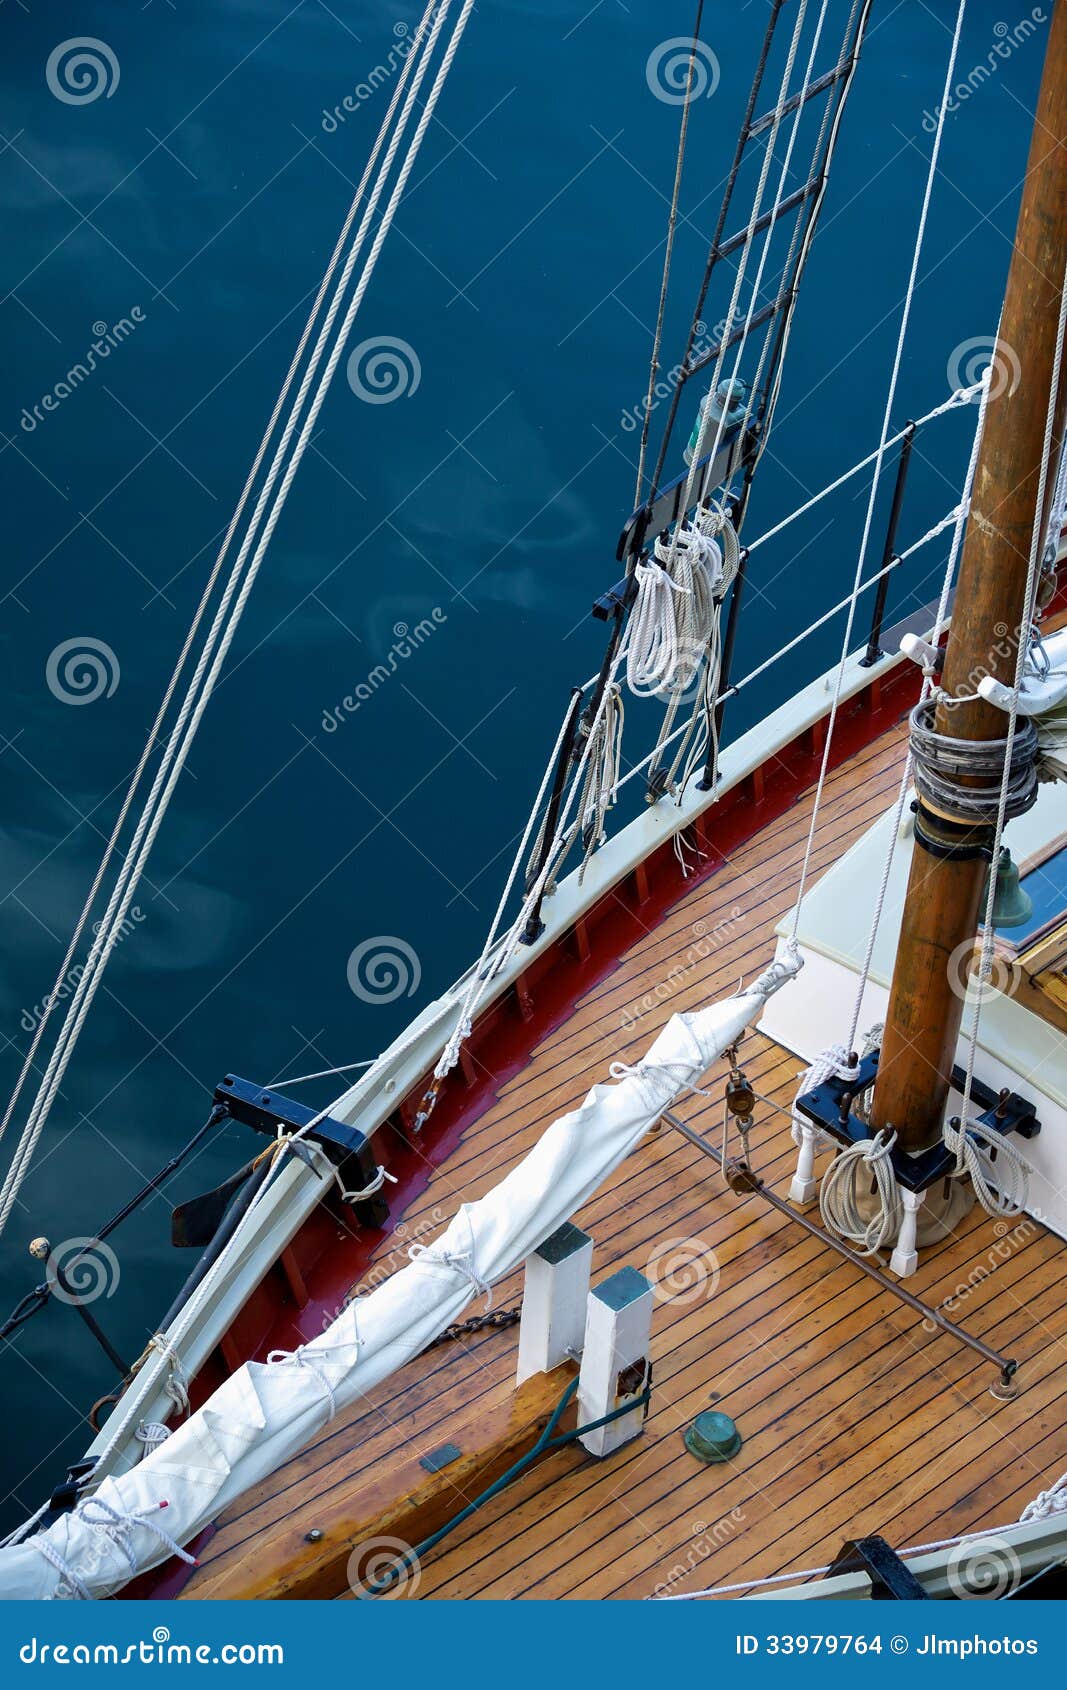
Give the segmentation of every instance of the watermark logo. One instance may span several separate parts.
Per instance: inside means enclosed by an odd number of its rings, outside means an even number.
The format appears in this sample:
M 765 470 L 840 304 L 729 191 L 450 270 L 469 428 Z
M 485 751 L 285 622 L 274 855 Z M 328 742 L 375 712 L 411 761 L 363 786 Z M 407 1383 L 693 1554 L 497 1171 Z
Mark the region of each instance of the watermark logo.
M 1036 1210 L 1034 1217 L 1024 1214 L 1014 1226 L 1004 1220 L 996 1221 L 993 1230 L 997 1241 L 986 1253 L 984 1259 L 976 1262 L 964 1280 L 960 1281 L 938 1306 L 941 1313 L 956 1317 L 968 1300 L 995 1272 L 997 1268 L 1012 1258 L 1016 1251 L 1025 1247 L 1031 1240 L 1040 1234 L 1041 1212 Z M 927 1314 L 922 1323 L 923 1330 L 934 1333 L 940 1329 L 938 1320 Z
M 1012 347 L 992 336 L 976 336 L 958 344 L 950 355 L 946 369 L 947 378 L 952 392 L 968 388 L 985 379 L 987 370 L 991 372 L 989 378 L 988 402 L 992 403 L 1004 394 L 1013 395 L 1018 388 L 1021 375 L 1021 365 L 1018 355 Z
M 727 915 L 710 928 L 703 918 L 698 919 L 691 927 L 694 943 L 689 946 L 681 959 L 673 963 L 667 973 L 639 1000 L 625 1009 L 620 1020 L 620 1029 L 625 1034 L 630 1033 L 644 1017 L 672 997 L 689 982 L 693 971 L 727 942 L 741 918 L 741 909 L 735 905 Z
M 46 680 L 49 690 L 57 700 L 65 704 L 79 706 L 89 704 L 102 697 L 112 697 L 119 683 L 121 666 L 113 649 L 103 641 L 87 636 L 79 636 L 60 643 L 51 651 L 46 664 Z
M 972 1007 L 991 990 L 1012 997 L 1017 985 L 1015 969 L 1011 960 L 994 949 L 983 979 L 979 976 L 980 947 L 972 937 L 956 946 L 949 959 L 948 968 L 949 985 L 954 995 L 967 1006 Z
M 118 1258 L 108 1245 L 95 1238 L 79 1237 L 66 1240 L 51 1250 L 48 1256 L 46 1276 L 52 1296 L 63 1303 L 85 1305 L 114 1295 L 121 1278 Z
M 128 314 L 110 325 L 102 319 L 92 323 L 93 340 L 87 351 L 66 372 L 32 407 L 23 407 L 20 425 L 25 433 L 33 433 L 44 420 L 46 415 L 56 411 L 60 405 L 83 385 L 105 359 L 134 332 L 135 328 L 146 320 L 146 314 L 140 306 L 133 306 Z
M 1048 22 L 1048 16 L 1041 6 L 1036 6 L 1013 27 L 1002 20 L 993 26 L 994 40 L 985 58 L 975 63 L 968 74 L 956 83 L 944 102 L 923 113 L 922 126 L 927 133 L 935 133 L 942 113 L 955 115 L 967 101 L 995 76 L 1003 63 L 1038 33 L 1039 26 Z
M 334 734 L 348 716 L 353 714 L 378 691 L 434 632 L 449 619 L 443 608 L 435 606 L 428 617 L 422 618 L 413 626 L 404 621 L 398 621 L 393 628 L 394 641 L 382 662 L 376 665 L 337 706 L 324 711 L 321 725 L 324 732 Z
M 363 402 L 376 405 L 389 404 L 400 398 L 413 396 L 420 386 L 422 373 L 421 362 L 413 347 L 406 341 L 397 337 L 379 336 L 362 341 L 350 354 L 346 365 L 348 383 L 353 393 Z
M 688 1578 L 690 1574 L 735 1534 L 745 1520 L 744 1509 L 736 1507 L 711 1526 L 700 1518 L 691 1523 L 691 1542 L 682 1558 L 669 1569 L 665 1577 L 653 1589 L 653 1597 L 660 1598 L 670 1595 L 677 1584 Z
M 963 1541 L 950 1552 L 946 1567 L 949 1587 L 958 1600 L 999 1600 L 1010 1596 L 1021 1582 L 1022 1572 L 1021 1562 L 1014 1548 L 1002 1538 L 987 1537 Z
M 350 989 L 362 1002 L 381 1005 L 391 1003 L 404 996 L 412 997 L 420 985 L 422 973 L 420 959 L 411 945 L 400 937 L 379 935 L 363 940 L 352 952 L 347 963 L 347 978 Z
M 120 68 L 116 54 L 107 43 L 91 36 L 66 39 L 53 49 L 48 58 L 45 73 L 47 86 L 55 98 L 68 105 L 86 105 L 101 97 L 112 98 L 119 84 Z
M 401 19 L 393 25 L 393 33 L 396 40 L 383 61 L 375 65 L 362 81 L 331 110 L 323 108 L 320 124 L 324 133 L 333 134 L 354 113 L 377 93 L 396 73 L 410 55 L 420 38 L 418 30 L 413 36 L 407 23 Z
M 661 1243 L 648 1259 L 645 1272 L 652 1285 L 654 1297 L 658 1301 L 684 1306 L 702 1300 L 711 1300 L 719 1284 L 720 1266 L 714 1250 L 702 1239 L 691 1237 L 674 1237 Z
M 651 51 L 646 64 L 646 80 L 649 90 L 658 100 L 668 105 L 682 105 L 689 99 L 694 100 L 713 97 L 718 87 L 722 71 L 717 56 L 706 43 L 698 41 L 695 48 L 691 38 L 675 37 L 662 42 Z M 690 68 L 692 64 L 692 82 L 690 90 Z
M 421 1564 L 413 1548 L 398 1537 L 381 1537 L 356 1546 L 349 1558 L 347 1572 L 349 1587 L 356 1598 L 363 1600 L 413 1598 L 417 1592 L 421 1579 Z

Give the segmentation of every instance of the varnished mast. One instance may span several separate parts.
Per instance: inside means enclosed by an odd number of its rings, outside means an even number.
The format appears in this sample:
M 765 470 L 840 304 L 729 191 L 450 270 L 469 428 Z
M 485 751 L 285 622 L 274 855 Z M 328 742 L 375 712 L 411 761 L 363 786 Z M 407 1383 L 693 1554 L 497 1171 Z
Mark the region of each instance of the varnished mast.
M 1026 584 L 1051 384 L 1067 241 L 1067 0 L 1055 2 L 993 373 L 941 684 L 948 697 L 970 696 L 985 674 L 1013 683 L 1018 637 L 1026 637 L 1032 607 L 1026 604 Z M 874 1127 L 893 1126 L 903 1149 L 920 1150 L 939 1139 L 962 1017 L 961 958 L 977 931 L 991 835 L 989 827 L 963 829 L 936 815 L 925 802 L 921 807 L 872 1112 Z M 972 741 L 1004 737 L 1007 717 L 995 707 L 982 701 L 937 708 L 935 732 Z

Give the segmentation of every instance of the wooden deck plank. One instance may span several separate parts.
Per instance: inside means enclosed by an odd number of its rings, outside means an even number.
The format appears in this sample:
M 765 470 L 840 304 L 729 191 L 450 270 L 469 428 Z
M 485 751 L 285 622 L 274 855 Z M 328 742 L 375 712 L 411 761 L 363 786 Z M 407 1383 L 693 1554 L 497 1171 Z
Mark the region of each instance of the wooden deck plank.
M 605 1463 L 570 1448 L 544 1461 L 433 1552 L 421 1570 L 418 1595 L 446 1597 L 644 1596 L 674 1573 L 676 1589 L 748 1578 L 826 1561 L 853 1529 L 880 1529 L 901 1545 L 1008 1518 L 1067 1461 L 1067 1368 L 1062 1339 L 1067 1303 L 1062 1244 L 1035 1225 L 1018 1247 L 1005 1250 L 987 1217 L 976 1211 L 923 1259 L 913 1288 L 931 1300 L 967 1288 L 960 1320 L 973 1332 L 1023 1357 L 1023 1392 L 1015 1404 L 992 1403 L 989 1365 L 914 1315 L 875 1283 L 755 1199 L 737 1199 L 681 1136 L 666 1131 L 647 1139 L 576 1218 L 596 1239 L 595 1279 L 628 1261 L 644 1271 L 673 1240 L 697 1241 L 715 1263 L 715 1293 L 658 1302 L 653 1326 L 654 1398 L 644 1436 Z M 641 1055 L 671 1015 L 722 996 L 767 963 L 775 924 L 793 903 L 810 814 L 810 792 L 698 883 L 631 947 L 506 1083 L 403 1217 L 404 1243 L 434 1235 L 458 1205 L 489 1189 L 524 1156 L 552 1119 L 577 1106 L 611 1061 Z M 350 1492 L 401 1437 L 419 1455 L 445 1440 L 459 1410 L 496 1399 L 515 1367 L 514 1331 L 490 1334 L 425 1355 L 345 1414 L 281 1471 L 234 1504 L 201 1554 L 214 1577 L 298 1522 L 308 1525 L 335 1491 Z M 897 727 L 831 775 L 812 856 L 816 876 L 838 860 L 894 801 L 903 758 L 904 731 Z M 680 1433 L 714 1393 L 737 1419 L 746 1441 L 735 1462 L 702 1469 L 685 1450 Z M 785 1115 L 760 1104 L 752 1138 L 754 1161 L 771 1186 L 784 1191 L 796 1156 Z M 756 1032 L 745 1042 L 745 1064 L 759 1090 L 787 1109 L 795 1088 L 798 1061 Z M 692 1096 L 679 1109 L 704 1132 L 718 1133 L 718 1105 Z M 403 1245 L 385 1237 L 363 1285 L 404 1263 Z M 498 1307 L 522 1295 L 518 1272 L 497 1290 Z M 972 1286 L 975 1263 L 993 1264 Z

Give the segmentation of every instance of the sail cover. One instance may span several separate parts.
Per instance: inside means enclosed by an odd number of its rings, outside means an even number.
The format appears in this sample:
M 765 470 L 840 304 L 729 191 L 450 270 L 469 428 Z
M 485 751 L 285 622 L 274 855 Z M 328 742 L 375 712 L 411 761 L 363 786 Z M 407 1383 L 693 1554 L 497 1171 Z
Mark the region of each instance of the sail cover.
M 698 1012 L 673 1016 L 639 1065 L 622 1071 L 616 1083 L 595 1085 L 579 1108 L 553 1122 L 530 1153 L 484 1198 L 463 1206 L 441 1236 L 371 1294 L 350 1304 L 322 1334 L 291 1355 L 243 1365 L 205 1404 L 132 1470 L 103 1480 L 98 1489 L 43 1531 L 0 1550 L 0 1594 L 4 1599 L 105 1597 L 188 1542 L 233 1500 L 286 1462 L 338 1412 L 418 1355 L 479 1294 L 513 1270 L 584 1204 L 676 1097 L 685 1092 L 740 1036 L 771 995 L 800 965 L 778 961 L 748 991 Z

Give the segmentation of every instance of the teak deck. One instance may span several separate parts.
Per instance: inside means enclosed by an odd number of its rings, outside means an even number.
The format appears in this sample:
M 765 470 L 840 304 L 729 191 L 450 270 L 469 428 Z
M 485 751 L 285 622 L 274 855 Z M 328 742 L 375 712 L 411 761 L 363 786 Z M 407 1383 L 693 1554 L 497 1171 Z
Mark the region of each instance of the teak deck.
M 594 1282 L 626 1263 L 661 1279 L 679 1250 L 699 1257 L 696 1281 L 660 1294 L 653 1323 L 654 1394 L 644 1436 L 604 1462 L 571 1448 L 548 1458 L 430 1553 L 404 1593 L 421 1597 L 646 1597 L 655 1589 L 696 1590 L 828 1563 L 846 1538 L 879 1531 L 898 1549 L 1008 1522 L 1067 1465 L 1067 1296 L 1062 1243 L 1032 1221 L 1010 1230 L 975 1210 L 952 1240 L 924 1253 L 911 1289 L 932 1303 L 952 1299 L 952 1318 L 1020 1362 L 1018 1399 L 1004 1403 L 988 1394 L 994 1370 L 757 1198 L 732 1195 L 711 1163 L 667 1129 L 646 1140 L 576 1219 L 595 1239 Z M 729 993 L 770 959 L 774 925 L 792 904 L 812 801 L 810 793 L 687 895 L 587 994 L 475 1123 L 386 1241 L 365 1286 L 402 1264 L 405 1245 L 436 1234 L 461 1201 L 483 1194 L 525 1153 L 552 1119 L 575 1106 L 616 1057 L 637 1059 L 669 1015 Z M 207 1543 L 185 1596 L 240 1595 L 283 1579 L 296 1542 L 342 1518 L 348 1501 L 397 1463 L 434 1452 L 478 1406 L 498 1404 L 515 1372 L 515 1330 L 486 1332 L 428 1353 L 332 1424 L 292 1462 L 230 1508 Z M 832 864 L 889 805 L 898 785 L 905 736 L 898 727 L 849 760 L 828 782 L 817 840 L 816 872 Z M 745 1441 L 726 1466 L 702 1467 L 684 1450 L 682 1432 L 695 1414 L 714 1403 L 734 1416 Z M 795 1157 L 786 1118 L 760 1102 L 752 1146 L 758 1172 L 784 1193 Z M 758 1092 L 789 1105 L 799 1062 L 755 1033 L 742 1054 Z M 722 1074 L 708 1080 L 714 1102 L 691 1096 L 679 1111 L 718 1140 Z M 522 1291 L 520 1274 L 496 1289 L 496 1307 L 514 1305 Z

